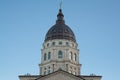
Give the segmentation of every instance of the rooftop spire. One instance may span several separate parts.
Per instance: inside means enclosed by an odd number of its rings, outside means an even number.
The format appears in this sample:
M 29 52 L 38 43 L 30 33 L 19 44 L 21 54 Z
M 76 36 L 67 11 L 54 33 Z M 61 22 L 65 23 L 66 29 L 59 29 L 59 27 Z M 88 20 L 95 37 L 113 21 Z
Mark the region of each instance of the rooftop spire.
M 60 3 L 60 8 L 57 16 L 57 20 L 56 23 L 59 24 L 64 24 L 65 23 L 63 17 L 64 19 L 64 16 L 62 12 L 61 5 L 62 7 L 62 0 Z
M 60 5 L 60 9 L 62 9 L 62 0 L 61 0 Z

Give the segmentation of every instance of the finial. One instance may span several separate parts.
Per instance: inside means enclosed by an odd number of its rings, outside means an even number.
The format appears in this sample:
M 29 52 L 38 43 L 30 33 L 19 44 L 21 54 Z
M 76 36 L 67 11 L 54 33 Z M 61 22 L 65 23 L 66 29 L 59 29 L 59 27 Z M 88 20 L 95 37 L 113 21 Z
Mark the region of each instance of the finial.
M 57 20 L 56 23 L 59 24 L 64 24 L 65 22 L 63 18 L 64 18 L 64 16 L 62 12 L 62 8 L 61 10 L 62 6 L 62 0 L 60 2 L 60 8 L 57 16 Z
M 60 5 L 60 9 L 62 9 L 62 0 L 61 0 Z

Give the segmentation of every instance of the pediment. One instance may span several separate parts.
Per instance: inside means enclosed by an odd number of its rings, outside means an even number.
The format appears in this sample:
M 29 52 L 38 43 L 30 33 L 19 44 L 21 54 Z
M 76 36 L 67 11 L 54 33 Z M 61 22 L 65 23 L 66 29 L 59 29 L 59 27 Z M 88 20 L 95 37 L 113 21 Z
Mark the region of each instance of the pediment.
M 65 71 L 60 70 L 52 73 L 39 78 L 36 80 L 85 80 L 83 78 L 79 77 L 76 76 Z

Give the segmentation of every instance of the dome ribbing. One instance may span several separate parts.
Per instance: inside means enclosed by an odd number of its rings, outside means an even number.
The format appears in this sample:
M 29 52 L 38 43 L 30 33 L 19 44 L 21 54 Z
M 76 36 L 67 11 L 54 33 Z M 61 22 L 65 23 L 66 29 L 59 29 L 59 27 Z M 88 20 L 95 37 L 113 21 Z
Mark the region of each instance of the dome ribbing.
M 57 16 L 56 24 L 51 27 L 48 31 L 45 38 L 45 41 L 57 39 L 63 39 L 70 40 L 76 42 L 75 36 L 73 32 L 70 28 L 71 27 L 69 27 L 66 25 L 64 20 L 63 19 L 64 16 L 61 9 L 59 9 L 59 12 Z

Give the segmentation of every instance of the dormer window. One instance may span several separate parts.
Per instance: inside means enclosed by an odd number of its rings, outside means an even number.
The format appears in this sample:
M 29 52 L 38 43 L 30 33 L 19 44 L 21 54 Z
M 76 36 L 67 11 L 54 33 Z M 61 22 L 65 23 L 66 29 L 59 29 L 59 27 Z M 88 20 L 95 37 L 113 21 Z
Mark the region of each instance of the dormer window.
M 55 30 L 54 28 L 53 33 L 56 33 L 56 29 Z
M 62 33 L 62 29 L 59 29 L 59 32 Z
M 66 34 L 68 31 L 67 29 L 64 30 Z

